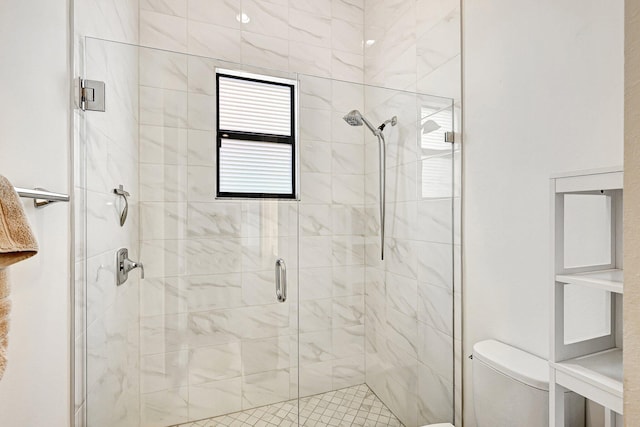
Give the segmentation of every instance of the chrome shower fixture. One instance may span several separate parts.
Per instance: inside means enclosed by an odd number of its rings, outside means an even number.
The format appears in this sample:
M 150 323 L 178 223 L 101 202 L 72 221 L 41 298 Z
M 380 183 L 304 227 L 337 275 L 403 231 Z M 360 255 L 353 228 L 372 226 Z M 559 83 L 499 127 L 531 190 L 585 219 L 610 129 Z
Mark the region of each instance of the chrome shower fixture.
M 384 260 L 384 247 L 385 225 L 386 177 L 386 144 L 383 131 L 388 124 L 395 126 L 397 123 L 397 115 L 383 122 L 377 129 L 357 110 L 352 110 L 342 118 L 351 126 L 359 126 L 366 125 L 378 139 L 379 147 L 379 188 L 380 214 L 381 259 Z

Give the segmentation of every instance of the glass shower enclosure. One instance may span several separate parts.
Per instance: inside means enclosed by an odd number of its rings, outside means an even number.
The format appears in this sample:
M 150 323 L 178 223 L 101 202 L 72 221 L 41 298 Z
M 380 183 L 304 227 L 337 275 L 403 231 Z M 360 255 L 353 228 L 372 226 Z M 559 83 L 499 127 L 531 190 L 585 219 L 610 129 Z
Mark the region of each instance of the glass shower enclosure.
M 84 413 L 80 425 L 95 427 L 168 427 L 208 419 L 211 425 L 262 425 L 417 425 L 454 421 L 455 398 L 453 257 L 454 249 L 453 145 L 445 140 L 453 128 L 453 102 L 449 99 L 312 76 L 263 69 L 197 56 L 89 38 L 85 40 L 83 77 L 106 82 L 105 112 L 77 111 L 76 116 L 78 231 L 76 358 L 76 405 Z M 216 197 L 218 157 L 216 69 L 250 73 L 294 82 L 295 199 Z M 373 126 L 348 126 L 342 116 L 357 109 Z M 287 299 L 275 290 L 284 280 L 283 261 L 286 265 Z M 380 168 L 381 149 L 376 129 L 384 136 L 384 168 Z M 115 254 L 124 247 L 132 264 L 124 264 Z M 132 267 L 125 282 L 117 285 L 118 273 Z M 381 193 L 384 197 L 385 221 L 381 224 Z M 398 123 L 377 126 L 394 115 Z M 129 213 L 121 226 L 125 204 Z

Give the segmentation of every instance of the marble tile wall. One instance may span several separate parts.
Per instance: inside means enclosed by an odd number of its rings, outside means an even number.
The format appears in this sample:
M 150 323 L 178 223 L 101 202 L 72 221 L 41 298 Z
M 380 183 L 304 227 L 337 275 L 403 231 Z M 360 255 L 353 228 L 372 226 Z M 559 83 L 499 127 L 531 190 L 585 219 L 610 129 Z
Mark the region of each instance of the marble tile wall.
M 362 82 L 364 78 L 364 60 L 362 39 L 364 20 L 364 0 L 241 0 L 187 0 L 182 1 L 140 0 L 140 44 L 147 46 L 214 58 L 232 62 L 281 71 L 296 72 L 357 82 Z
M 351 128 L 340 119 L 346 110 L 363 107 L 363 86 L 306 76 L 299 81 L 301 202 L 215 200 L 215 68 L 235 65 L 184 54 L 141 48 L 140 53 L 140 171 L 141 259 L 145 262 L 146 279 L 140 282 L 141 398 L 141 426 L 163 426 L 248 409 L 296 397 L 299 393 L 305 396 L 364 383 L 364 265 L 365 261 L 364 152 L 362 128 Z M 289 299 L 285 305 L 275 302 L 273 262 L 280 256 L 289 264 Z M 300 304 L 298 308 L 298 263 Z M 301 246 L 298 261 L 298 232 Z
M 453 199 L 452 195 L 453 151 L 451 144 L 444 142 L 444 131 L 451 129 L 453 106 L 452 99 L 442 99 L 378 88 L 367 87 L 365 108 L 367 116 L 377 124 L 395 114 L 398 118 L 398 126 L 385 128 L 387 147 L 386 182 L 386 217 L 385 260 L 380 260 L 378 201 L 378 147 L 372 134 L 366 141 L 366 206 L 370 222 L 366 251 L 366 308 L 365 325 L 366 347 L 366 382 L 405 425 L 412 426 L 453 421 Z M 419 132 L 427 122 L 432 123 L 425 134 Z
M 454 346 L 456 355 L 455 370 L 455 412 L 456 424 L 461 422 L 461 312 L 461 253 L 460 226 L 462 166 L 461 127 L 461 9 L 459 0 L 413 0 L 400 2 L 393 0 L 366 0 L 364 8 L 365 71 L 364 76 L 365 83 L 391 88 L 415 91 L 454 99 L 453 129 L 456 133 L 456 141 L 453 145 L 453 205 L 454 209 L 453 232 L 454 306 Z M 429 160 L 423 166 L 437 171 L 437 160 Z M 432 221 L 419 212 L 417 221 Z M 443 181 L 450 183 L 450 178 Z
M 85 59 L 85 53 L 89 54 L 84 37 L 97 37 L 134 44 L 138 42 L 138 0 L 75 0 L 73 4 L 74 28 L 74 75 L 108 81 L 107 94 L 111 108 L 105 113 L 86 113 L 74 109 L 74 192 L 75 302 L 74 327 L 75 335 L 74 374 L 75 426 L 136 426 L 138 418 L 138 386 L 137 382 L 138 360 L 137 326 L 138 296 L 135 276 L 125 287 L 116 288 L 113 257 L 117 248 L 129 246 L 136 255 L 138 230 L 136 200 L 134 195 L 131 219 L 122 230 L 117 224 L 117 208 L 121 207 L 111 190 L 120 183 L 131 189 L 137 189 L 137 181 L 137 59 L 134 52 L 100 49 Z

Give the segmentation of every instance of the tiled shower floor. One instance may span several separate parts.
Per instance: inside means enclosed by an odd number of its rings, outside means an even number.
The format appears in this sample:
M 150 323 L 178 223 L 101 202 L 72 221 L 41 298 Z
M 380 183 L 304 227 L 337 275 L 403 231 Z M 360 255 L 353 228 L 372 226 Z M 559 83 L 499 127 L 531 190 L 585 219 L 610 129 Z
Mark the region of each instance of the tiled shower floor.
M 403 425 L 371 390 L 366 384 L 360 385 L 312 396 L 300 399 L 300 426 L 333 426 L 337 427 L 350 426 L 385 426 L 403 427 Z M 296 399 L 208 419 L 182 424 L 175 427 L 237 427 L 244 427 L 251 426 L 264 427 L 281 426 L 285 427 L 297 425 L 297 408 Z

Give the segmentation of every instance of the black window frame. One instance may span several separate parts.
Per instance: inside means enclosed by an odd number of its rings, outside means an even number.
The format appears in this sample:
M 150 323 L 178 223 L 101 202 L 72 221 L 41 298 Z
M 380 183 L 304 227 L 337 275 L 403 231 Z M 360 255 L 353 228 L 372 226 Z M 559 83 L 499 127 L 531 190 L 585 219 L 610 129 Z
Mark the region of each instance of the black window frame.
M 216 198 L 236 198 L 259 199 L 297 199 L 296 166 L 296 136 L 295 91 L 296 85 L 287 83 L 269 80 L 267 76 L 263 79 L 231 74 L 223 72 L 216 72 Z M 220 151 L 223 139 L 231 139 L 249 141 L 290 144 L 292 149 L 291 162 L 291 171 L 292 193 L 265 193 L 225 192 L 220 192 Z M 290 107 L 291 123 L 290 136 L 286 136 L 263 133 L 248 132 L 224 129 L 220 129 L 220 98 L 219 93 L 220 77 L 249 81 L 279 86 L 289 87 L 291 103 Z

